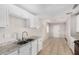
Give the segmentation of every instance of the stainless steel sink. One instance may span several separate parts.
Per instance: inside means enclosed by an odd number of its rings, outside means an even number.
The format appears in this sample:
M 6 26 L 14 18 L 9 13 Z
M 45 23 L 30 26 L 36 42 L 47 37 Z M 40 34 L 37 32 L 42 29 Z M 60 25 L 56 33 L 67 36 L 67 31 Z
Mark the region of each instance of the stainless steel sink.
M 16 43 L 20 45 L 25 44 L 34 40 L 36 39 L 29 38 L 24 41 L 19 41 Z
M 36 39 L 29 38 L 25 41 L 28 42 L 35 40 Z
M 20 45 L 25 44 L 29 42 L 24 41 L 20 41 L 16 43 Z

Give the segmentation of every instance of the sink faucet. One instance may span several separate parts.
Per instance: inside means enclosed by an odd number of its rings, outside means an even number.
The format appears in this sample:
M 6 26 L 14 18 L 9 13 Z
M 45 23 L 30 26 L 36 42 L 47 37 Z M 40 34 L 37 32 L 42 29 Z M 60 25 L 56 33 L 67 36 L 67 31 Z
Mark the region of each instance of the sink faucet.
M 25 31 L 23 32 L 22 33 L 22 40 L 24 40 L 25 39 L 24 35 L 25 33 L 28 37 L 28 33 Z

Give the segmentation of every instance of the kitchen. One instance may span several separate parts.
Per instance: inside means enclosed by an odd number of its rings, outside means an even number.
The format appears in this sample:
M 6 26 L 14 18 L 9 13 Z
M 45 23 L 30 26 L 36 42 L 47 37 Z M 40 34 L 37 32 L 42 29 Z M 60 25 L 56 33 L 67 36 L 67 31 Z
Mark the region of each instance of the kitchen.
M 79 54 L 78 49 L 79 49 L 77 45 L 79 44 L 76 45 L 77 42 L 78 44 L 78 34 L 79 30 L 78 26 L 79 26 L 78 22 L 79 22 L 78 20 L 79 16 L 79 5 L 75 4 L 57 4 L 59 5 L 55 4 L 0 4 L 0 55 L 45 55 L 43 54 L 50 55 L 63 55 L 65 54 L 70 55 L 74 55 Z M 58 49 L 59 43 L 61 47 L 59 51 Z M 67 48 L 67 51 L 66 49 L 64 53 L 64 49 L 66 48 Z M 54 47 L 53 45 L 55 44 L 56 46 Z M 64 47 L 65 44 L 66 47 Z M 54 38 L 54 42 L 53 40 Z M 62 42 L 63 44 L 61 44 Z M 48 48 L 47 46 L 48 44 Z M 63 47 L 61 46 L 63 45 Z M 63 53 L 62 51 L 63 49 Z M 46 50 L 47 49 L 49 50 Z

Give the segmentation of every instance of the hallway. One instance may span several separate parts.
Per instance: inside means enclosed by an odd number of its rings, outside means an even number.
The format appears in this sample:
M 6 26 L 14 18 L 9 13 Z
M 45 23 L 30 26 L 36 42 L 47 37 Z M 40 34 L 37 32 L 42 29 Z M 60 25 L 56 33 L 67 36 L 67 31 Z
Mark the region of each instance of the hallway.
M 40 55 L 72 55 L 72 53 L 67 44 L 66 43 L 65 39 L 58 39 L 54 38 L 56 39 L 51 39 L 47 40 L 44 42 L 44 46 L 43 50 L 42 50 L 37 54 Z

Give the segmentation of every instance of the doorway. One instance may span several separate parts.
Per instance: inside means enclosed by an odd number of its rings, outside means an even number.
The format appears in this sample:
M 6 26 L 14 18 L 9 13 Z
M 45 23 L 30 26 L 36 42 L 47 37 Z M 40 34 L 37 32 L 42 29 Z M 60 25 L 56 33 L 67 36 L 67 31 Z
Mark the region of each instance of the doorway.
M 57 37 L 56 38 L 60 37 L 60 26 L 58 25 L 54 25 L 52 31 L 52 32 L 53 37 Z
M 64 24 L 49 24 L 49 37 L 54 38 L 64 38 L 65 31 L 65 27 Z

